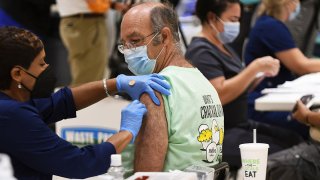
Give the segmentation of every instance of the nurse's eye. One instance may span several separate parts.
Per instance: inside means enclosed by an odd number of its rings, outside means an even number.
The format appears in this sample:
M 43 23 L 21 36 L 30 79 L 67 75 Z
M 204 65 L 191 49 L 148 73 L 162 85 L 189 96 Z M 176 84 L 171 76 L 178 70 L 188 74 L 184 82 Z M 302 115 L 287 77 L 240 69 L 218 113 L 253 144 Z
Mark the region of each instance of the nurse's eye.
M 41 62 L 39 65 L 42 67 L 49 65 L 45 62 Z

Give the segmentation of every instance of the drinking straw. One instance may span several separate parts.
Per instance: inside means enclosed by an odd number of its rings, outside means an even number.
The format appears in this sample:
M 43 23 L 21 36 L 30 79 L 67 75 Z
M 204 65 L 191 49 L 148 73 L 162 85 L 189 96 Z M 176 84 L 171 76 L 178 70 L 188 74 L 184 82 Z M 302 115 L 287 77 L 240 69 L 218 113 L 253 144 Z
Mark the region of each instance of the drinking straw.
M 253 129 L 253 143 L 256 143 L 256 129 Z

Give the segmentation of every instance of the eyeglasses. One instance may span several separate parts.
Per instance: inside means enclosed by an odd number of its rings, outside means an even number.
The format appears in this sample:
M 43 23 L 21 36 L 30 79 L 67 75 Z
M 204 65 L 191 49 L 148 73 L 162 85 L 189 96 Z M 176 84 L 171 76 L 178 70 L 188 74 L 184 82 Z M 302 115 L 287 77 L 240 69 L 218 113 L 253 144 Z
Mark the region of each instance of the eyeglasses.
M 146 38 L 151 36 L 156 33 L 156 35 L 152 37 L 152 39 L 148 43 L 147 45 L 151 42 L 154 37 L 159 33 L 155 31 L 150 34 L 140 39 L 135 40 L 131 42 L 128 42 L 124 44 L 119 44 L 118 47 L 119 53 L 120 51 L 123 55 L 125 49 L 134 49 L 140 46 L 141 44 Z

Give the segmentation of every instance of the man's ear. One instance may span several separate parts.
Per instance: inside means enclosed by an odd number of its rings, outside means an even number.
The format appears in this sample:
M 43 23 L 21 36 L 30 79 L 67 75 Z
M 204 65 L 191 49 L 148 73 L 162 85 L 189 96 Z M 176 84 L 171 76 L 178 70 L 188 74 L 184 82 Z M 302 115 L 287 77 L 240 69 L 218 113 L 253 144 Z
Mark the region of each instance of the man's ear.
M 21 68 L 17 67 L 13 67 L 10 72 L 11 77 L 14 81 L 19 82 L 21 82 L 22 77 L 21 74 L 21 70 L 22 72 Z
M 173 38 L 172 33 L 170 29 L 171 28 L 165 27 L 161 30 L 162 38 L 162 43 L 164 43 L 166 45 L 170 43 L 170 40 L 174 39 Z

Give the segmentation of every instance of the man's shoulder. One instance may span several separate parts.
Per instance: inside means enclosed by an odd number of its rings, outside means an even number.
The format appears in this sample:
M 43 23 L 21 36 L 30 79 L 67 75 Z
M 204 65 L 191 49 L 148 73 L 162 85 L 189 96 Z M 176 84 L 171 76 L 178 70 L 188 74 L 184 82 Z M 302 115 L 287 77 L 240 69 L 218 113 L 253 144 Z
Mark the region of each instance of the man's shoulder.
M 208 80 L 197 68 L 171 66 L 164 69 L 160 72 L 161 76 L 162 74 L 174 90 L 173 95 L 175 91 L 176 92 L 181 92 L 179 93 L 185 92 L 189 92 L 187 91 L 193 92 L 195 89 L 200 92 L 209 90 L 210 91 L 215 90 L 214 88 Z

